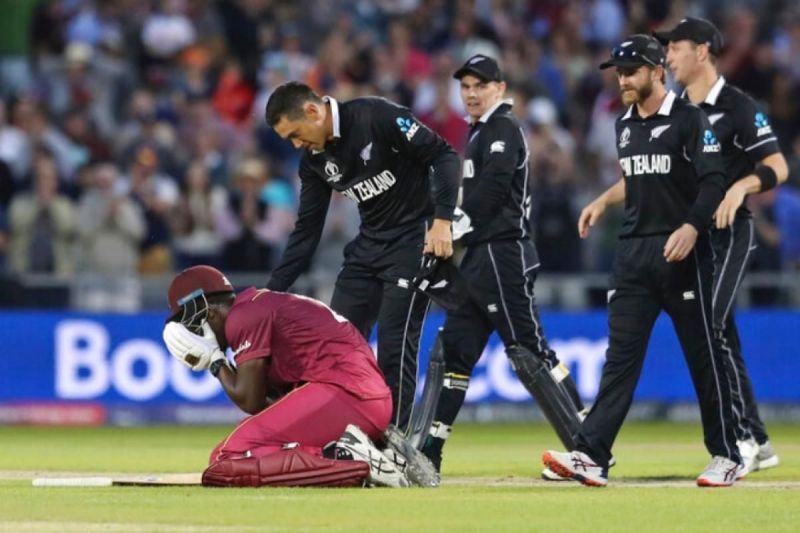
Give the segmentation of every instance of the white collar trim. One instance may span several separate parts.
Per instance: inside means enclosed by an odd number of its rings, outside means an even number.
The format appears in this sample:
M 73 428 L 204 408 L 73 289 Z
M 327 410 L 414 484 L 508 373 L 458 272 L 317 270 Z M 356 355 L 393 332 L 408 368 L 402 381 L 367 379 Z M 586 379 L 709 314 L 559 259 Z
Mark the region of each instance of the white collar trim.
M 323 96 L 322 98 L 323 102 L 330 104 L 332 119 L 333 134 L 334 138 L 339 138 L 341 137 L 339 109 L 337 100 L 330 96 Z M 312 149 L 311 152 L 315 155 L 324 152 L 324 150 L 318 150 Z
M 340 124 L 340 120 L 339 109 L 337 100 L 330 96 L 323 96 L 322 98 L 323 102 L 329 103 L 330 105 L 332 116 L 333 135 L 336 139 L 341 137 Z
M 716 81 L 712 86 L 703 102 L 704 103 L 710 105 L 715 106 L 722 89 L 726 83 L 726 81 L 723 76 L 719 76 Z M 685 88 L 681 94 L 681 98 L 686 99 L 688 95 Z
M 726 82 L 723 76 L 719 76 L 717 80 L 711 88 L 704 101 L 707 104 L 711 105 L 715 105 L 722 90 Z
M 657 114 L 665 116 L 669 116 L 675 100 L 676 98 L 676 94 L 670 90 L 665 97 L 660 107 L 657 112 Z M 622 118 L 622 120 L 626 120 L 631 118 L 635 104 L 628 107 L 628 109 L 625 114 Z
M 495 104 L 480 117 L 477 122 L 481 122 L 486 123 L 494 112 L 502 105 L 507 104 L 513 106 L 513 99 L 502 99 Z M 466 122 L 472 123 L 472 117 L 468 115 L 463 118 Z
M 626 120 L 630 118 L 632 114 L 635 104 L 634 104 L 630 106 L 625 114 L 622 118 L 622 120 Z
M 675 100 L 676 98 L 676 94 L 670 90 L 667 94 L 659 109 L 657 113 L 664 116 L 669 116 Z

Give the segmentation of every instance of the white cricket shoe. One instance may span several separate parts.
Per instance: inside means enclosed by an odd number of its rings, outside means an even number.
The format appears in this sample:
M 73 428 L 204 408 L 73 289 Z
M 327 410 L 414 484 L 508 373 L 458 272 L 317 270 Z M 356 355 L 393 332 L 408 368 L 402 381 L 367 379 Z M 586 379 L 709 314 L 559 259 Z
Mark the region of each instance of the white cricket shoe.
M 427 456 L 413 446 L 401 431 L 395 425 L 389 425 L 384 434 L 384 439 L 386 446 L 383 453 L 396 465 L 403 471 L 407 479 L 413 486 L 428 487 L 438 487 L 440 483 L 440 475 L 435 466 Z
M 750 438 L 745 440 L 737 441 L 737 445 L 742 461 L 742 463 L 737 475 L 737 480 L 743 478 L 756 469 L 756 461 L 759 450 L 759 446 L 754 438 Z
M 754 466 L 753 471 L 768 469 L 778 466 L 779 462 L 779 458 L 775 452 L 773 447 L 770 441 L 767 441 L 763 444 L 759 445 L 759 447 Z
M 378 450 L 363 431 L 357 425 L 349 424 L 336 443 L 336 448 L 349 452 L 353 460 L 364 461 L 370 466 L 370 472 L 368 480 L 370 486 L 381 486 L 398 488 L 411 486 L 405 474 L 396 466 L 395 462 Z M 342 455 L 341 451 L 337 451 L 338 456 Z
M 574 479 L 587 486 L 600 487 L 605 487 L 608 483 L 607 469 L 596 464 L 587 454 L 578 451 L 566 452 L 559 452 L 548 450 L 543 453 L 542 461 L 546 467 L 562 477 Z
M 738 477 L 741 465 L 723 456 L 714 456 L 709 464 L 696 480 L 697 485 L 701 487 L 723 487 L 732 486 Z

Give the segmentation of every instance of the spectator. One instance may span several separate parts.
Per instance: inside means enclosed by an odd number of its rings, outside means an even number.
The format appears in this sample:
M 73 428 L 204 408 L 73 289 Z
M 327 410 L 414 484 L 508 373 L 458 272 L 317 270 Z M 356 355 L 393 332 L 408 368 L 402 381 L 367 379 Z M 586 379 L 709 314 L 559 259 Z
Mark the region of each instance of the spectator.
M 221 75 L 215 92 L 213 96 L 213 107 L 217 114 L 224 120 L 239 129 L 248 124 L 252 105 L 255 97 L 255 90 L 252 84 L 246 78 L 240 65 L 235 62 L 231 61 L 226 66 Z
M 33 181 L 33 191 L 19 194 L 14 197 L 9 207 L 9 226 L 10 230 L 9 261 L 10 269 L 17 274 L 36 273 L 45 273 L 68 277 L 74 270 L 73 240 L 76 221 L 74 206 L 69 198 L 58 193 L 58 173 L 55 162 L 52 157 L 40 157 L 34 166 Z
M 145 236 L 146 224 L 140 208 L 130 197 L 122 192 L 119 186 L 119 170 L 113 162 L 101 162 L 89 168 L 88 186 L 78 205 L 78 234 L 80 238 L 78 249 L 79 264 L 82 281 L 78 304 L 80 308 L 98 311 L 132 311 L 138 309 L 139 296 L 138 283 L 136 279 L 140 256 L 140 243 Z
M 182 186 L 181 195 L 171 218 L 175 252 L 176 268 L 180 270 L 199 264 L 205 264 L 221 267 L 222 253 L 224 242 L 221 235 L 221 221 L 228 202 L 227 193 L 222 187 L 212 184 L 205 163 L 196 159 L 188 166 Z
M 30 140 L 24 131 L 13 123 L 10 118 L 14 106 L 7 106 L 5 101 L 0 100 L 0 160 L 4 161 L 9 167 L 15 182 L 21 181 L 28 171 L 30 163 Z
M 528 122 L 530 126 L 529 144 L 531 173 L 534 177 L 532 186 L 533 210 L 532 218 L 535 222 L 535 240 L 543 272 L 576 272 L 581 270 L 580 241 L 576 224 L 579 212 L 574 203 L 577 192 L 575 187 L 573 162 L 575 145 L 571 135 L 558 124 L 556 108 L 548 98 L 538 97 L 531 100 L 528 105 Z
M 167 59 L 172 57 L 195 42 L 197 35 L 190 19 L 185 15 L 186 7 L 186 0 L 160 0 L 160 9 L 150 14 L 145 20 L 142 28 L 141 39 L 146 53 L 156 58 Z
M 290 205 L 286 205 L 285 195 L 279 191 L 283 188 L 278 182 L 273 181 L 264 163 L 256 159 L 247 159 L 240 164 L 234 177 L 234 184 L 228 207 L 225 214 L 224 233 L 227 238 L 224 255 L 227 271 L 262 271 L 270 268 L 279 257 L 286 238 L 293 227 L 294 217 L 294 208 Z
M 178 200 L 179 194 L 178 187 L 172 178 L 160 172 L 158 154 L 151 148 L 146 146 L 139 149 L 131 166 L 126 181 L 122 185 L 122 191 L 130 194 L 132 198 L 140 207 L 144 215 L 146 223 L 145 237 L 141 244 L 141 253 L 139 267 L 139 272 L 146 275 L 169 273 L 172 269 L 172 256 L 169 217 Z

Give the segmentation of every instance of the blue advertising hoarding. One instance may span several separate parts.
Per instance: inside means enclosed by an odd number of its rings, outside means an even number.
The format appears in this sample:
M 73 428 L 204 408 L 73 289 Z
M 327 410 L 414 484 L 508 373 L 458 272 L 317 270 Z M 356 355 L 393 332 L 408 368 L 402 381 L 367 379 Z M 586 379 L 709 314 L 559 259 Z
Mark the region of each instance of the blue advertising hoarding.
M 230 406 L 216 379 L 206 372 L 194 373 L 169 357 L 161 339 L 164 315 L 159 313 L 131 315 L 103 315 L 31 312 L 27 313 L 0 313 L 0 341 L 3 347 L 3 370 L 0 374 L 0 406 L 81 402 L 114 408 L 137 407 L 158 408 L 177 405 Z M 739 314 L 742 341 L 757 395 L 762 402 L 800 404 L 800 347 L 796 341 L 800 323 L 800 311 L 753 311 Z M 605 312 L 567 313 L 546 311 L 543 315 L 544 328 L 552 346 L 572 371 L 582 396 L 590 402 L 596 394 L 607 344 L 607 326 Z M 669 403 L 694 401 L 694 393 L 680 349 L 668 318 L 663 315 L 657 322 L 636 396 L 636 400 Z M 467 397 L 467 403 L 530 402 L 530 397 L 513 374 L 498 338 L 492 337 L 473 375 Z M 420 373 L 424 374 L 428 352 L 437 328 L 443 323 L 443 314 L 431 312 L 427 319 L 421 347 Z

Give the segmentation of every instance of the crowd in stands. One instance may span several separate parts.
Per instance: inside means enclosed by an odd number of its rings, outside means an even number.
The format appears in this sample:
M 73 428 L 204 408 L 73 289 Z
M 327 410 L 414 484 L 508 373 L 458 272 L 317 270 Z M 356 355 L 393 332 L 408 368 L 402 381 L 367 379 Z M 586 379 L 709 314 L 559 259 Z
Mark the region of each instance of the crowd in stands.
M 10 276 L 43 273 L 64 277 L 87 276 L 114 284 L 140 276 L 166 274 L 201 261 L 234 272 L 270 270 L 279 258 L 296 216 L 299 153 L 265 126 L 263 110 L 272 89 L 287 80 L 303 80 L 319 92 L 344 100 L 363 95 L 382 95 L 406 106 L 461 151 L 467 129 L 453 70 L 473 53 L 485 53 L 500 58 L 517 113 L 529 129 L 534 222 L 543 272 L 606 271 L 617 231 L 614 217 L 588 241 L 578 239 L 576 217 L 585 202 L 619 178 L 612 124 L 621 110 L 614 71 L 599 71 L 596 66 L 623 35 L 670 27 L 686 14 L 710 18 L 721 27 L 727 41 L 718 63 L 724 76 L 766 105 L 792 171 L 787 186 L 750 199 L 760 243 L 753 269 L 800 270 L 800 8 L 795 1 L 653 0 L 0 0 L 0 261 L 0 271 Z M 337 195 L 333 200 L 315 268 L 336 271 L 343 246 L 355 232 L 359 220 L 353 204 Z

